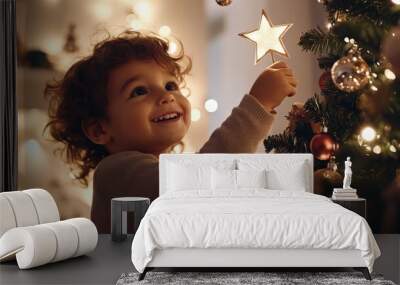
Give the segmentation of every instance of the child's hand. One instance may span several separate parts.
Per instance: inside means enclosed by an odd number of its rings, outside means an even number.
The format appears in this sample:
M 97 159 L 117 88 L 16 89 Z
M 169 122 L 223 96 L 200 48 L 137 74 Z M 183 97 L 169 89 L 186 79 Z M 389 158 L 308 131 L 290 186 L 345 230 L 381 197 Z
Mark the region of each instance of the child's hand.
M 279 61 L 269 66 L 266 70 L 262 72 L 254 83 L 250 91 L 250 95 L 255 96 L 268 112 L 275 112 L 273 109 L 278 106 L 279 106 L 286 96 L 294 96 L 296 91 L 297 81 L 294 77 L 293 73 L 286 63 Z

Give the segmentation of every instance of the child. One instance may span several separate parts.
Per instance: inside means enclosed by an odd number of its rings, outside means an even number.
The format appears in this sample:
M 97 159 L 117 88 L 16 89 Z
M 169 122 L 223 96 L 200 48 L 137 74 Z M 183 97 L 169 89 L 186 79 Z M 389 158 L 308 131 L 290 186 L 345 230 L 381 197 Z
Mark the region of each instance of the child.
M 189 100 L 180 93 L 180 87 L 184 82 L 184 77 L 191 69 L 191 60 L 185 66 L 182 62 L 187 58 L 183 53 L 175 58 L 168 55 L 168 44 L 156 36 L 146 35 L 136 32 L 125 32 L 117 37 L 103 41 L 95 46 L 92 55 L 77 62 L 69 69 L 61 81 L 46 86 L 45 94 L 51 97 L 49 110 L 50 120 L 47 126 L 54 139 L 64 144 L 68 163 L 75 164 L 80 168 L 79 180 L 87 185 L 87 177 L 91 169 L 95 169 L 93 180 L 93 196 L 91 216 L 100 233 L 110 233 L 110 201 L 112 197 L 131 196 L 139 196 L 148 197 L 153 200 L 158 197 L 158 158 L 160 154 L 169 152 L 187 133 L 191 121 Z M 204 153 L 255 153 L 258 144 L 268 133 L 274 118 L 273 108 L 279 105 L 285 97 L 294 95 L 297 83 L 291 71 L 284 62 L 277 62 L 265 70 L 257 79 L 248 94 L 244 96 L 239 105 L 233 109 L 231 114 L 211 136 L 199 152 Z

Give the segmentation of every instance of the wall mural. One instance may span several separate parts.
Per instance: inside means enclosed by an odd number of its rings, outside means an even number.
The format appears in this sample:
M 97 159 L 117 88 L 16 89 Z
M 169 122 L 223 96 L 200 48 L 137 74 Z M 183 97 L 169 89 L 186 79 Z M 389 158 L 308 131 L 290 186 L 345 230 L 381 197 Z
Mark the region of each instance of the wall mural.
M 157 162 L 158 154 L 169 152 L 229 152 L 230 148 L 244 152 L 312 153 L 315 159 L 314 188 L 316 194 L 352 198 L 354 193 L 367 200 L 367 220 L 375 233 L 400 233 L 400 227 L 400 67 L 397 49 L 400 39 L 398 4 L 388 1 L 380 6 L 374 2 L 367 8 L 334 1 L 310 1 L 306 6 L 283 0 L 279 5 L 260 0 L 249 5 L 246 1 L 124 0 L 115 1 L 107 0 L 19 0 L 17 4 L 17 42 L 18 166 L 18 189 L 44 188 L 54 196 L 63 219 L 81 216 L 95 219 L 101 232 L 109 227 L 109 199 L 115 195 L 146 196 L 155 199 L 157 195 L 158 172 L 141 174 L 142 168 Z M 107 161 L 96 176 L 96 167 L 108 157 L 125 151 L 136 151 L 133 164 L 125 165 L 123 161 L 127 156 Z M 301 20 L 287 12 L 294 4 L 300 12 L 312 14 L 309 20 Z M 125 175 L 139 178 L 130 188 L 120 189 Z M 241 132 L 247 125 L 236 112 L 249 112 L 250 126 L 242 137 Z M 113 167 L 118 161 L 113 177 L 100 177 L 106 166 Z M 140 177 L 157 177 L 143 188 L 138 189 Z M 334 192 L 334 188 L 344 188 L 343 183 L 357 191 Z M 273 118 L 261 120 L 256 116 L 261 110 Z M 228 131 L 226 137 L 220 138 L 224 125 Z M 127 75 L 137 74 L 135 81 Z M 273 58 L 264 57 L 269 52 Z

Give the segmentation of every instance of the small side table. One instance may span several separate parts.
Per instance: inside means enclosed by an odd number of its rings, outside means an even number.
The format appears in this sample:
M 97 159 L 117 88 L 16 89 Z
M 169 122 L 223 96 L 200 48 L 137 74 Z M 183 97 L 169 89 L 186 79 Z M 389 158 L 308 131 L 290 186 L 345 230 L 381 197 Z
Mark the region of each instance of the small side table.
M 367 215 L 366 214 L 366 199 L 362 198 L 352 199 L 333 199 L 331 198 L 332 201 L 344 207 L 345 208 L 350 210 L 358 214 L 364 218 L 366 219 Z
M 142 197 L 120 197 L 116 198 L 112 198 L 111 203 L 111 233 L 112 241 L 124 241 L 127 236 L 127 212 L 134 212 L 134 231 L 135 233 L 150 204 L 150 199 Z

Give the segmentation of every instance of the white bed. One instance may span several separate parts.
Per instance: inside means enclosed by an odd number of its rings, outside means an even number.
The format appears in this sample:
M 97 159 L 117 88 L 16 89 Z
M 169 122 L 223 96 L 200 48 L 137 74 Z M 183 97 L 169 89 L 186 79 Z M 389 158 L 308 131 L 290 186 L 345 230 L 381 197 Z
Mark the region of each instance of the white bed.
M 132 261 L 137 270 L 142 273 L 139 279 L 143 279 L 147 270 L 157 267 L 346 267 L 353 267 L 362 270 L 366 278 L 370 278 L 374 261 L 381 253 L 365 219 L 322 196 L 313 194 L 313 157 L 309 154 L 169 154 L 160 156 L 160 197 L 153 202 L 142 221 L 132 243 Z M 235 186 L 229 187 L 229 174 L 235 174 Z M 264 178 L 269 182 L 261 188 L 256 176 Z M 210 185 L 207 181 L 209 166 L 213 167 Z M 195 175 L 191 176 L 192 169 L 197 169 Z

